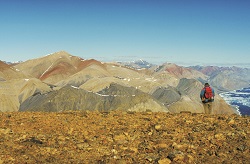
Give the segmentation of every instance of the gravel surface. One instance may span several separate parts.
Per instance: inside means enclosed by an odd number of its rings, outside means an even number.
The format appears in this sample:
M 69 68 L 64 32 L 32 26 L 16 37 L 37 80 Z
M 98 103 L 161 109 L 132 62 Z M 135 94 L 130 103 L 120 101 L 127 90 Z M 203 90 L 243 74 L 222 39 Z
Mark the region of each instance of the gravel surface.
M 250 117 L 246 116 L 242 117 L 238 115 L 210 115 L 186 113 L 175 114 L 154 112 L 133 112 L 115 111 L 107 112 L 71 111 L 62 113 L 24 112 L 0 113 L 0 164 L 9 163 L 90 163 L 96 164 L 115 163 L 119 164 L 136 163 L 157 163 L 161 164 L 176 163 L 226 163 L 249 164 L 250 158 Z

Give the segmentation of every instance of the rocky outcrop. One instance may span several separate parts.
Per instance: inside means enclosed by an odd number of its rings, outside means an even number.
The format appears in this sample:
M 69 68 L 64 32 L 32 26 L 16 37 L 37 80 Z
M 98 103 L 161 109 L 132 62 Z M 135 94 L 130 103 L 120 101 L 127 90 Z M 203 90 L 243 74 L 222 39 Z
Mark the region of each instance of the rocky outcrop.
M 67 86 L 62 88 L 58 90 L 43 94 L 36 94 L 29 98 L 21 104 L 19 111 L 43 111 L 60 112 L 70 110 L 95 110 L 104 111 L 117 110 L 140 111 L 144 111 L 148 110 L 150 111 L 154 111 L 169 112 L 166 108 L 156 100 L 148 94 L 145 93 L 132 87 L 127 87 L 116 84 L 111 84 L 110 86 L 97 93 L 90 92 L 73 86 Z

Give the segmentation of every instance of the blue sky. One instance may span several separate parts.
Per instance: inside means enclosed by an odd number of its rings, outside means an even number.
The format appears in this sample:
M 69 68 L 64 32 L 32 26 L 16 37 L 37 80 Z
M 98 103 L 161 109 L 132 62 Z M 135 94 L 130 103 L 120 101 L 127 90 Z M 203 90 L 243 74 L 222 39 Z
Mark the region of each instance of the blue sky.
M 62 50 L 66 51 L 73 55 L 79 56 L 86 59 L 93 58 L 103 61 L 131 60 L 144 59 L 149 62 L 155 63 L 174 62 L 178 63 L 203 64 L 213 64 L 250 63 L 250 0 L 130 0 L 0 0 L 0 60 L 11 61 L 26 60 L 41 57 L 48 54 Z

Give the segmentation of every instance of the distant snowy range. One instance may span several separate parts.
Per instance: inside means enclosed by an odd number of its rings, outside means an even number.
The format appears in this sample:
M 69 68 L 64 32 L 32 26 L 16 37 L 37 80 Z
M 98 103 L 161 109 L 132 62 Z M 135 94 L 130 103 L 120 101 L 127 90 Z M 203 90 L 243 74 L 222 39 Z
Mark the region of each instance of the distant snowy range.
M 240 115 L 250 115 L 250 87 L 246 88 L 245 88 L 238 90 L 222 93 L 220 95 L 226 102 L 232 106 L 236 107 Z

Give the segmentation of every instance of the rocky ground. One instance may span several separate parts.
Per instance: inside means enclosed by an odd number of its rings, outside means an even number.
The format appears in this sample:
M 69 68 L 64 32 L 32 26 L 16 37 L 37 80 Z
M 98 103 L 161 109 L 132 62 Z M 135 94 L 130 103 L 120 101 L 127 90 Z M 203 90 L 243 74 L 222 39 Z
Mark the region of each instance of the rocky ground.
M 250 159 L 250 116 L 226 115 L 209 115 L 185 113 L 178 114 L 143 112 L 126 112 L 122 111 L 104 112 L 84 112 L 45 113 L 33 112 L 22 112 L 0 113 L 0 164 L 5 163 L 97 163 L 101 164 L 110 163 L 124 164 L 131 163 L 157 163 L 161 164 L 176 163 L 245 163 L 249 163 Z

